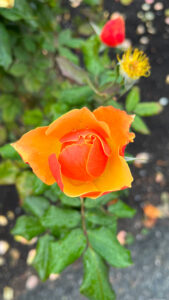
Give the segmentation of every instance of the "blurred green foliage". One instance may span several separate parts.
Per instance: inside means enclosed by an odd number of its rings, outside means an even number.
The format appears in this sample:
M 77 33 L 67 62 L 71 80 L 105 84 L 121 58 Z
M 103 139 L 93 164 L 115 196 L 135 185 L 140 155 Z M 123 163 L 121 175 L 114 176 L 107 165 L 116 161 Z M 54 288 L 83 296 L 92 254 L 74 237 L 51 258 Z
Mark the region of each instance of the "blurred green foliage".
M 126 267 L 132 263 L 129 251 L 121 246 L 116 237 L 117 231 L 117 219 L 122 218 L 130 218 L 134 216 L 135 210 L 131 208 L 121 200 L 115 201 L 128 195 L 128 190 L 111 193 L 93 200 L 85 198 L 85 216 L 89 239 L 88 242 L 81 228 L 80 199 L 68 197 L 61 192 L 57 185 L 47 186 L 34 175 L 27 164 L 23 163 L 20 157 L 10 145 L 11 142 L 16 140 L 25 132 L 39 126 L 46 126 L 60 116 L 73 108 L 79 108 L 86 106 L 91 109 L 101 105 L 111 105 L 119 109 L 124 109 L 131 114 L 135 114 L 135 119 L 132 125 L 133 130 L 149 135 L 150 131 L 142 117 L 158 114 L 162 108 L 158 103 L 141 102 L 140 88 L 134 86 L 129 92 L 124 79 L 120 74 L 116 59 L 112 61 L 109 51 L 101 42 L 99 37 L 93 30 L 99 31 L 103 23 L 103 14 L 99 8 L 101 0 L 84 0 L 84 9 L 82 18 L 76 15 L 71 19 L 68 4 L 63 6 L 63 1 L 59 0 L 15 0 L 15 7 L 11 9 L 0 9 L 0 150 L 0 155 L 3 160 L 0 164 L 0 184 L 16 184 L 17 189 L 24 209 L 28 215 L 19 217 L 12 233 L 16 235 L 20 235 L 29 240 L 44 233 L 38 240 L 36 257 L 33 264 L 42 280 L 46 280 L 50 274 L 60 272 L 82 255 L 88 244 L 91 244 L 84 256 L 84 279 L 80 291 L 90 299 L 99 300 L 105 299 L 109 300 L 116 299 L 109 283 L 106 262 L 115 267 Z M 92 18 L 93 24 L 88 23 Z M 115 204 L 109 205 L 113 200 Z M 131 1 L 121 1 L 126 3 Z

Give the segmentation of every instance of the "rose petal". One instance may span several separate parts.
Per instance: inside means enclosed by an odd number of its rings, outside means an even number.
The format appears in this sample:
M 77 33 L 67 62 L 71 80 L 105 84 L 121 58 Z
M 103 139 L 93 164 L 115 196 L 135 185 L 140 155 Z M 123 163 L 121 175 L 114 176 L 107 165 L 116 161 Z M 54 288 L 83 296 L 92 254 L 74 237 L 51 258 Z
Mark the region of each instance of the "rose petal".
M 54 153 L 50 155 L 48 159 L 49 164 L 49 168 L 50 168 L 52 174 L 61 190 L 63 191 L 63 186 L 64 188 L 61 176 L 61 168 L 55 153 Z
M 119 17 L 116 18 L 108 21 L 103 28 L 100 37 L 102 42 L 111 47 L 114 47 L 120 44 L 124 41 L 125 37 L 125 23 L 123 18 L 119 16 Z
M 111 133 L 112 139 L 117 147 L 119 148 L 120 153 L 121 153 L 124 146 L 133 141 L 135 134 L 129 131 L 131 124 L 134 120 L 134 116 L 133 115 L 129 115 L 124 111 L 122 111 L 111 106 L 106 106 L 108 107 L 100 107 L 93 112 L 97 119 L 100 121 L 106 122 L 109 126 Z
M 21 139 L 16 142 L 12 144 L 11 144 L 15 149 L 22 157 L 24 161 L 30 165 L 33 170 L 34 173 L 45 183 L 50 185 L 54 183 L 56 181 L 55 180 L 50 170 L 48 162 L 48 157 L 49 157 L 51 153 L 59 153 L 61 145 L 61 143 L 55 139 L 49 136 L 46 136 L 46 131 L 48 127 L 42 127 L 30 131 L 22 136 Z
M 66 195 L 70 197 L 76 197 L 89 193 L 97 192 L 101 193 L 99 191 L 92 181 L 82 182 L 70 179 L 64 176 L 62 176 L 64 188 L 64 190 L 63 190 Z M 96 198 L 95 196 L 94 198 Z
M 108 156 L 106 156 L 103 150 L 103 148 L 101 142 L 96 137 L 95 141 L 94 141 L 90 151 L 89 154 L 87 162 L 87 170 L 90 175 L 94 177 L 96 177 L 100 176 L 103 172 L 106 166 L 107 160 L 108 160 Z
M 87 173 L 86 166 L 89 153 L 90 149 L 93 145 L 83 144 L 73 144 L 69 146 L 68 146 L 61 151 L 59 158 L 59 162 L 61 166 L 61 170 L 63 175 L 67 177 L 75 180 L 86 181 L 92 180 L 92 177 Z
M 110 191 L 115 191 L 119 190 L 125 186 L 130 187 L 133 180 L 130 170 L 127 163 L 126 162 L 122 157 L 117 154 L 119 153 L 114 153 L 109 159 L 105 170 L 102 175 L 93 181 L 99 191 L 103 192 L 102 193 Z
M 48 128 L 47 132 L 47 135 L 51 135 L 56 136 L 59 140 L 67 134 L 73 131 L 77 131 L 83 129 L 92 129 L 99 133 L 105 138 L 109 136 L 110 132 L 108 127 L 106 123 L 105 122 L 101 122 L 97 120 L 92 112 L 85 107 L 81 109 L 75 109 L 65 114 L 52 123 Z

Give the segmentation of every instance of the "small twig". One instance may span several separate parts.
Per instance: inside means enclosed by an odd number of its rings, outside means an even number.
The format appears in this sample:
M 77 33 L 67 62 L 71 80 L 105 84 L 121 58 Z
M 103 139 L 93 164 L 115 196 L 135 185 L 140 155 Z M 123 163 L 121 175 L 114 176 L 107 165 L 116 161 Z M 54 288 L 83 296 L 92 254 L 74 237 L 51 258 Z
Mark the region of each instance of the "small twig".
M 96 94 L 102 97 L 107 98 L 107 94 L 105 93 L 103 93 L 98 90 L 97 89 L 93 84 L 89 78 L 87 78 L 86 82 L 89 86 L 95 93 Z

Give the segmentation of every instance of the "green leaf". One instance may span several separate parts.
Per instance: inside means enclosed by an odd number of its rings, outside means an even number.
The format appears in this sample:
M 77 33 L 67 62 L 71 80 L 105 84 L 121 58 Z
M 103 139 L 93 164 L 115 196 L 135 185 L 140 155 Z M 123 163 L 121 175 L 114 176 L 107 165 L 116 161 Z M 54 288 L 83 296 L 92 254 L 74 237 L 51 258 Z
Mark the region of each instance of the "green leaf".
M 39 178 L 35 176 L 35 178 L 33 184 L 33 193 L 36 195 L 42 195 L 49 187 L 49 186 L 42 182 Z
M 90 248 L 88 248 L 84 255 L 84 278 L 82 284 L 80 288 L 80 292 L 85 295 L 88 299 L 95 300 L 115 300 L 115 294 L 111 287 L 111 286 L 108 280 L 108 269 L 103 260 L 99 255 Z
M 41 219 L 41 221 L 44 227 L 51 230 L 56 229 L 56 230 L 60 228 L 72 228 L 76 227 L 79 223 L 81 219 L 80 213 L 78 211 L 71 209 L 65 209 L 53 206 L 51 206 Z
M 61 193 L 59 197 L 61 202 L 62 202 L 63 205 L 71 206 L 76 207 L 80 207 L 81 205 L 79 197 L 74 197 L 74 198 L 66 196 L 64 193 Z
M 36 217 L 28 216 L 22 216 L 18 218 L 14 227 L 11 232 L 14 235 L 20 235 L 27 239 L 27 240 L 31 240 L 34 237 L 44 232 L 44 228 L 43 227 L 40 223 L 40 222 Z
M 150 134 L 150 131 L 146 124 L 141 117 L 140 117 L 136 115 L 133 122 L 132 121 L 131 127 L 136 131 L 143 134 Z
M 20 77 L 26 74 L 27 70 L 27 65 L 25 63 L 21 62 L 16 62 L 18 63 L 14 63 L 11 68 L 10 68 L 8 72 L 12 75 L 16 77 Z
M 74 229 L 69 233 L 62 239 L 56 242 L 52 242 L 51 245 L 50 257 L 49 272 L 52 273 L 59 273 L 69 265 L 71 264 L 81 256 L 84 251 L 86 247 L 86 238 L 83 233 L 84 232 L 80 229 Z
M 59 200 L 60 196 L 62 193 L 58 185 L 57 184 L 57 183 L 54 184 L 49 187 L 48 185 L 48 189 L 44 192 L 46 193 L 44 193 L 45 197 L 49 198 L 52 202 L 55 202 Z
M 6 160 L 6 161 L 0 163 L 0 184 L 14 184 L 16 179 L 17 174 L 18 176 L 19 171 L 18 167 L 11 161 L 10 160 Z
M 71 62 L 71 61 L 64 57 L 57 57 L 56 60 L 59 67 L 61 71 L 62 75 L 76 82 L 77 83 L 82 85 L 86 83 L 87 81 L 88 76 L 86 72 L 81 68 Z
M 53 242 L 53 237 L 49 235 L 45 235 L 45 236 L 39 238 L 36 250 L 36 255 L 33 261 L 33 265 L 36 270 L 38 273 L 41 280 L 43 281 L 47 279 L 50 273 L 49 272 L 50 256 L 50 247 L 52 240 Z
M 140 101 L 140 92 L 139 88 L 135 86 L 136 87 L 133 87 L 131 91 L 128 94 L 126 100 L 126 104 L 125 102 L 127 112 L 132 112 L 138 104 Z
M 123 110 L 123 105 L 120 103 L 116 101 L 112 100 L 111 100 L 107 102 L 107 106 L 108 105 L 114 106 L 113 107 L 118 109 Z
M 7 140 L 8 136 L 7 129 L 6 130 L 5 126 L 1 126 L 0 124 L 0 145 L 3 145 Z M 4 155 L 2 154 L 3 152 L 2 148 L 6 146 L 4 146 L 0 148 L 0 153 L 2 157 Z
M 113 224 L 114 222 L 114 218 L 116 221 L 116 217 L 115 217 L 111 215 L 108 214 L 110 213 L 105 214 L 107 213 L 98 209 L 93 209 L 95 210 L 90 210 L 86 211 L 85 216 L 86 220 L 96 225 L 108 226 Z
M 9 144 L 7 144 L 1 147 L 0 148 L 0 154 L 2 157 L 2 158 L 6 159 L 19 160 L 21 159 L 19 155 L 15 149 Z
M 2 118 L 4 122 L 9 123 L 14 121 L 18 114 L 19 115 L 21 113 L 22 105 L 20 100 L 12 95 L 8 94 L 4 94 L 0 96 L 0 106 L 2 110 Z
M 23 206 L 24 210 L 30 213 L 31 213 L 36 216 L 39 217 L 43 216 L 44 212 L 49 208 L 49 202 L 46 198 L 42 197 L 34 196 L 29 196 L 24 199 Z
M 82 51 L 84 56 L 84 62 L 88 71 L 92 73 L 92 74 L 96 76 L 100 74 L 100 73 L 104 71 L 104 65 L 103 65 L 100 57 L 99 54 L 100 41 L 98 37 L 99 36 L 91 36 L 84 44 L 82 47 Z
M 84 105 L 92 99 L 92 95 L 94 94 L 90 87 L 86 86 L 80 86 L 82 87 L 76 86 L 71 88 L 62 90 L 59 97 L 60 101 L 66 103 L 66 104 L 77 105 L 84 104 Z
M 36 93 L 39 92 L 45 80 L 44 76 L 45 76 L 44 72 L 37 69 L 35 69 L 31 71 L 26 74 L 24 78 L 24 85 L 27 90 L 32 93 Z
M 23 19 L 28 20 L 34 17 L 33 16 L 30 6 L 27 2 L 26 0 L 21 0 L 23 1 L 17 0 L 15 0 L 15 6 L 13 8 L 9 9 L 5 9 L 1 8 L 0 10 L 0 14 L 7 19 L 11 21 L 17 21 Z
M 4 25 L 1 22 L 0 24 L 0 66 L 4 67 L 5 71 L 8 68 L 12 61 L 11 47 L 10 42 L 10 37 L 8 32 Z
M 25 47 L 25 48 L 28 52 L 35 53 L 36 49 L 36 45 L 32 37 L 26 36 L 23 38 L 23 43 Z
M 80 48 L 83 44 L 84 43 L 83 39 L 77 38 L 73 38 L 72 35 L 72 31 L 69 29 L 65 29 L 67 30 L 62 30 L 59 35 L 58 39 L 59 45 L 64 46 L 70 47 L 71 48 L 76 49 Z
M 59 50 L 59 54 L 64 57 L 65 57 L 73 63 L 78 65 L 79 64 L 79 60 L 78 56 L 77 56 L 69 49 L 65 47 L 59 47 L 58 50 Z
M 35 176 L 32 172 L 28 170 L 29 171 L 24 171 L 20 172 L 20 174 L 16 179 L 16 186 L 21 200 L 22 200 L 26 197 L 31 195 L 33 192 L 33 186 L 35 178 Z M 25 165 L 26 167 L 26 164 Z
M 103 196 L 99 197 L 95 199 L 87 198 L 85 200 L 85 207 L 88 208 L 93 208 L 98 206 L 107 204 L 110 201 L 116 199 L 120 196 L 121 192 L 111 192 L 113 193 L 109 193 Z
M 131 218 L 135 215 L 136 211 L 136 210 L 132 208 L 125 203 L 121 200 L 119 200 L 114 204 L 110 205 L 108 209 L 109 211 L 110 212 L 119 218 Z
M 89 240 L 91 244 L 95 251 L 103 257 L 108 263 L 114 267 L 123 268 L 130 266 L 132 263 L 130 252 L 130 251 L 121 246 L 121 245 L 118 241 L 115 234 L 113 234 L 111 230 L 107 228 L 103 227 L 101 227 L 101 228 L 93 230 L 89 230 L 88 233 Z
M 23 121 L 25 125 L 30 125 L 36 127 L 42 125 L 43 117 L 42 111 L 38 108 L 34 108 L 36 109 L 29 110 L 25 110 L 23 116 Z
M 92 6 L 99 5 L 100 5 L 101 1 L 102 0 L 84 0 L 84 4 L 85 3 Z
M 154 102 L 146 102 L 142 103 L 139 103 L 136 107 L 134 111 L 134 112 L 140 116 L 150 116 L 158 114 L 162 111 L 163 108 L 161 104 L 160 106 L 160 103 Z

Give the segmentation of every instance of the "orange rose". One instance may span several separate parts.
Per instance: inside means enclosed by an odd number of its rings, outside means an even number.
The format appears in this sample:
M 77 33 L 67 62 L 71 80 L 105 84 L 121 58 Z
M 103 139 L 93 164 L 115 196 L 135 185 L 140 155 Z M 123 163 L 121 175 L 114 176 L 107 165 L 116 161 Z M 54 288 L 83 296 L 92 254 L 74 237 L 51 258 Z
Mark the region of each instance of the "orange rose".
M 32 168 L 34 173 L 45 183 L 50 185 L 56 182 L 64 193 L 70 197 L 74 197 L 78 196 L 96 198 L 108 192 L 122 189 L 125 187 L 131 187 L 131 183 L 133 179 L 128 166 L 124 158 L 124 147 L 134 139 L 134 134 L 128 131 L 133 120 L 133 116 L 129 115 L 125 112 L 114 108 L 110 106 L 107 107 L 100 107 L 93 112 L 85 108 L 72 110 L 59 118 L 48 126 L 37 128 L 23 135 L 21 139 L 12 145 L 21 156 L 25 162 L 29 163 Z

